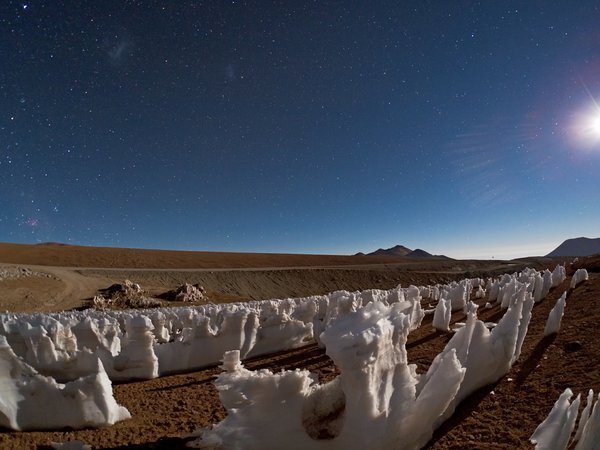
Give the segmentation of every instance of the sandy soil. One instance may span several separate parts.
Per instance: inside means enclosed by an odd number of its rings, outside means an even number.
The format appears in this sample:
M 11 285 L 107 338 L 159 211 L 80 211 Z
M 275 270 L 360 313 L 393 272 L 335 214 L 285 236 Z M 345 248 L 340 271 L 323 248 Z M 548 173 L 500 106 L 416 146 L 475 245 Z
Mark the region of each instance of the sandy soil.
M 351 265 L 362 264 L 378 264 L 403 261 L 414 261 L 414 259 L 407 259 L 384 256 L 307 255 L 300 254 L 250 253 L 182 251 L 73 246 L 53 243 L 35 245 L 0 243 L 0 261 L 5 263 L 73 267 L 121 268 L 201 269 L 286 267 Z
M 546 316 L 560 295 L 568 289 L 570 279 L 551 291 L 548 297 L 534 308 L 533 316 L 520 358 L 508 375 L 494 385 L 481 389 L 463 402 L 452 417 L 437 431 L 427 449 L 479 448 L 484 449 L 531 449 L 528 439 L 535 428 L 545 417 L 562 391 L 568 386 L 576 393 L 585 393 L 591 388 L 600 392 L 600 367 L 597 363 L 600 352 L 600 341 L 596 337 L 600 314 L 600 273 L 591 273 L 591 278 L 569 294 L 560 334 L 550 338 L 542 338 Z M 181 448 L 186 440 L 185 435 L 198 427 L 209 426 L 225 417 L 225 413 L 212 382 L 220 370 L 214 368 L 147 381 L 115 385 L 114 390 L 117 401 L 127 407 L 133 415 L 132 419 L 104 429 L 50 432 L 22 432 L 0 431 L 0 449 L 42 448 L 52 441 L 62 442 L 78 439 L 98 448 Z M 312 345 L 305 348 L 253 360 L 245 364 L 249 369 L 269 368 L 273 370 L 304 368 L 316 372 L 324 382 L 336 376 L 337 370 L 323 351 Z M 430 315 L 419 329 L 410 334 L 407 347 L 410 361 L 417 364 L 421 371 L 426 370 L 437 353 L 442 350 L 449 338 L 448 334 L 435 331 L 430 327 Z M 451 270 L 437 271 L 431 265 L 429 275 L 396 267 L 383 267 L 376 270 L 359 282 L 368 283 L 386 274 L 391 278 L 380 282 L 394 283 L 392 274 L 398 272 L 397 276 L 428 277 L 465 275 Z M 496 321 L 503 315 L 497 306 L 490 310 L 480 309 L 480 317 L 484 320 Z M 280 273 L 280 281 L 295 287 L 294 278 L 300 276 L 293 270 L 289 273 Z M 326 278 L 340 275 L 343 269 L 317 269 L 325 272 L 322 276 Z M 598 267 L 598 258 L 594 259 L 579 260 L 578 266 Z M 314 273 L 305 272 L 305 283 L 324 287 L 325 281 L 311 282 Z M 167 270 L 165 277 L 190 275 Z M 495 265 L 481 265 L 481 270 L 499 270 Z M 465 315 L 458 313 L 453 316 L 453 321 L 462 321 Z M 347 281 L 355 277 L 359 269 L 351 269 Z M 581 347 L 574 351 L 572 343 L 577 341 Z
M 557 263 L 550 259 L 532 259 L 524 261 L 460 261 L 445 259 L 401 259 L 386 257 L 220 253 L 98 248 L 77 246 L 0 244 L 0 309 L 18 312 L 57 311 L 83 307 L 101 289 L 128 279 L 137 283 L 153 297 L 186 283 L 199 284 L 206 289 L 209 300 L 216 303 L 262 299 L 296 297 L 327 293 L 337 290 L 360 290 L 372 288 L 390 289 L 398 285 L 429 284 L 459 280 L 468 276 L 492 275 L 516 271 L 527 266 L 537 268 L 552 267 Z M 30 276 L 2 279 L 2 268 L 19 272 L 24 268 L 30 271 Z

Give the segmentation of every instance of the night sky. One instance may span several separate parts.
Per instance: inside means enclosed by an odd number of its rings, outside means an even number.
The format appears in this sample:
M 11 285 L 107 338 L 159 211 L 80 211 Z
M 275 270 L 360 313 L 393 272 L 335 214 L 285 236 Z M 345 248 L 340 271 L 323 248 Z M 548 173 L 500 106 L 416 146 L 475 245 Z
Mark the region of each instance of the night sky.
M 191 1 L 1 1 L 0 5 L 0 242 L 60 242 L 83 245 L 199 250 L 352 254 L 400 244 L 454 257 L 512 257 L 547 253 L 568 237 L 600 236 L 600 109 L 594 99 L 600 100 L 600 11 L 598 1 L 374 1 L 195 2 Z

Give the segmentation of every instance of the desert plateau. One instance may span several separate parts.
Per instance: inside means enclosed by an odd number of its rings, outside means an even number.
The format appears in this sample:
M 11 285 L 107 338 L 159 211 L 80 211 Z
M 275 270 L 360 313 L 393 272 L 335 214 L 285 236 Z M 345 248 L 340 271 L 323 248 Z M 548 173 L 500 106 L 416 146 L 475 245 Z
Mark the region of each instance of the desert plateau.
M 444 258 L 417 261 L 391 257 L 205 253 L 93 248 L 51 244 L 40 246 L 1 244 L 0 249 L 0 310 L 21 313 L 52 312 L 84 309 L 101 289 L 128 279 L 138 284 L 146 291 L 157 296 L 183 283 L 202 284 L 207 295 L 202 303 L 258 300 L 318 295 L 340 290 L 392 289 L 398 286 L 441 284 L 473 277 L 496 277 L 530 268 L 541 270 L 565 263 L 567 278 L 534 307 L 521 355 L 508 373 L 496 382 L 478 389 L 459 404 L 454 414 L 439 427 L 424 448 L 433 449 L 475 448 L 490 449 L 534 448 L 528 439 L 546 416 L 561 393 L 569 387 L 575 394 L 600 391 L 600 369 L 597 364 L 600 346 L 595 336 L 600 315 L 599 256 L 567 260 L 556 258 L 536 258 L 508 261 L 463 261 Z M 113 383 L 114 399 L 130 411 L 132 418 L 109 426 L 95 429 L 44 431 L 11 431 L 4 428 L 0 433 L 0 446 L 7 449 L 48 448 L 51 443 L 78 440 L 95 448 L 183 448 L 191 439 L 190 434 L 201 427 L 209 427 L 223 420 L 227 414 L 214 383 L 222 369 L 214 365 L 203 369 L 172 374 L 148 380 Z M 322 383 L 335 379 L 339 370 L 321 347 L 312 342 L 297 348 L 247 359 L 243 363 L 248 370 L 268 369 L 274 372 L 299 368 L 312 371 Z M 426 372 L 437 354 L 443 350 L 453 333 L 433 329 L 431 315 L 426 315 L 419 327 L 409 333 L 406 345 L 409 362 L 417 365 L 418 372 Z M 564 291 L 569 295 L 558 335 L 544 336 L 544 327 L 549 313 Z M 474 292 L 471 299 L 479 304 L 479 320 L 496 323 L 503 314 L 499 304 L 484 309 L 485 297 L 475 299 Z M 579 268 L 587 268 L 590 278 L 571 290 L 570 277 Z M 465 322 L 464 311 L 452 312 L 451 324 Z M 422 309 L 436 308 L 435 300 L 423 298 Z M 162 300 L 163 307 L 179 306 L 183 303 Z
M 383 450 L 458 449 L 600 450 L 600 210 L 598 201 L 600 162 L 600 5 L 597 0 L 511 1 L 179 1 L 175 2 L 2 0 L 0 6 L 0 450 L 25 449 Z

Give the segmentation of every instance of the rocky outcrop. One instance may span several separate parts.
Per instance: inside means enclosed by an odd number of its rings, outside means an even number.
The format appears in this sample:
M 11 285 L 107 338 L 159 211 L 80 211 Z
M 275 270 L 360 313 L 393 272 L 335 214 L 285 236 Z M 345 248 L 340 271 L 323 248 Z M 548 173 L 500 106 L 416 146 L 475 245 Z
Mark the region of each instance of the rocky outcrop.
M 162 298 L 169 301 L 190 302 L 194 303 L 199 302 L 206 301 L 205 290 L 201 285 L 197 284 L 192 284 L 186 283 L 176 288 L 178 289 L 168 291 L 160 296 Z
M 104 309 L 113 308 L 117 309 L 128 308 L 145 308 L 160 307 L 162 304 L 160 300 L 147 296 L 145 292 L 140 285 L 125 279 L 124 283 L 116 283 L 105 289 L 101 289 L 99 294 L 94 297 L 92 302 L 92 306 L 97 309 Z

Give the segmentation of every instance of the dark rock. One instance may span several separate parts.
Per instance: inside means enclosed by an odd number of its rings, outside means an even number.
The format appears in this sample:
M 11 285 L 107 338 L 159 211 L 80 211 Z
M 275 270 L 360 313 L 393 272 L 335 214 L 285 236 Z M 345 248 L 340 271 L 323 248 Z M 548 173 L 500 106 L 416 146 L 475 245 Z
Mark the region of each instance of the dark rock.
M 570 352 L 575 352 L 581 350 L 583 346 L 581 342 L 582 341 L 572 341 L 564 345 L 565 351 Z

